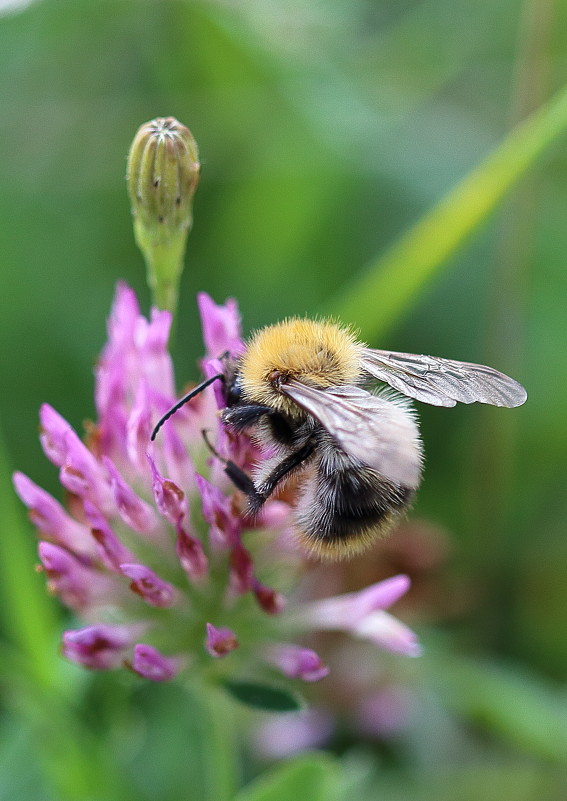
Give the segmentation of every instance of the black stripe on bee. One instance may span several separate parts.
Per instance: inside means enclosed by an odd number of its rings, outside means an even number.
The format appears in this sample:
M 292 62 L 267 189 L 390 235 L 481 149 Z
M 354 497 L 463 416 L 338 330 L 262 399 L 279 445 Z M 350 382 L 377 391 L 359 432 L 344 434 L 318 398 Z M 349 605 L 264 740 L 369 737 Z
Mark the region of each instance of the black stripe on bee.
M 324 458 L 313 469 L 307 468 L 302 484 L 302 495 L 296 510 L 296 521 L 305 545 L 311 550 L 324 557 L 337 558 L 337 554 L 354 553 L 365 548 L 373 540 L 385 534 L 411 504 L 415 495 L 414 489 L 390 482 L 374 470 L 361 465 L 337 449 L 330 455 L 328 445 Z

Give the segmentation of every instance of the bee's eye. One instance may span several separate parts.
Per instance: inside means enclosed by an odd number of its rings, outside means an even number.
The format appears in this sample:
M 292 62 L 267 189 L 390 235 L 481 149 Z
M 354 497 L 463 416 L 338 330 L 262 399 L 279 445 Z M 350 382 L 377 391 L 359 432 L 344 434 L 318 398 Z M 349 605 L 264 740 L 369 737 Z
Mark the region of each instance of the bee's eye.
M 285 383 L 285 374 L 281 371 L 275 368 L 268 377 L 269 382 L 277 389 L 281 383 Z

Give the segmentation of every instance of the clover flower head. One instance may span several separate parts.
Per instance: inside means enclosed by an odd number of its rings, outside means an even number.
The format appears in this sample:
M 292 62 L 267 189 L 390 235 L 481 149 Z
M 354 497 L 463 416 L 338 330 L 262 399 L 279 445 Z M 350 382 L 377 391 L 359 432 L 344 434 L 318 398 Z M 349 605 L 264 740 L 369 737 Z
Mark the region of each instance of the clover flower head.
M 171 313 L 153 309 L 148 320 L 141 314 L 133 290 L 119 283 L 108 323 L 108 338 L 95 369 L 96 420 L 82 439 L 58 412 L 45 403 L 40 409 L 41 444 L 48 459 L 57 467 L 67 503 L 63 505 L 20 472 L 13 475 L 16 490 L 28 510 L 39 536 L 38 554 L 48 587 L 84 624 L 63 634 L 61 650 L 66 659 L 96 671 L 126 667 L 150 681 L 169 681 L 181 672 L 194 670 L 215 675 L 277 672 L 281 677 L 312 682 L 323 678 L 330 670 L 312 649 L 293 641 L 317 630 L 339 629 L 389 650 L 415 656 L 420 649 L 414 634 L 384 610 L 408 589 L 409 580 L 402 575 L 352 594 L 299 604 L 296 589 L 302 573 L 299 554 L 291 555 L 288 543 L 293 499 L 270 499 L 252 525 L 243 513 L 246 501 L 225 476 L 222 462 L 212 457 L 200 432 L 208 430 L 218 452 L 247 469 L 263 456 L 247 436 L 226 431 L 217 411 L 225 403 L 219 382 L 197 396 L 165 425 L 154 443 L 150 442 L 151 429 L 176 400 L 173 366 L 167 349 Z M 218 307 L 206 294 L 198 295 L 206 352 L 201 366 L 206 377 L 219 372 L 219 356 L 226 351 L 236 357 L 244 350 L 237 307 L 234 300 Z

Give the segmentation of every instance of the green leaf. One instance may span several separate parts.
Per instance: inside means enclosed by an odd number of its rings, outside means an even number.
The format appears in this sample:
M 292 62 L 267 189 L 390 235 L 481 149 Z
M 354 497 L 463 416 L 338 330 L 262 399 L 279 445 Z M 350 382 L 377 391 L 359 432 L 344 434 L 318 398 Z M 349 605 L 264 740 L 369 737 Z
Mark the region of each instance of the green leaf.
M 336 798 L 335 788 L 337 784 L 337 764 L 332 758 L 321 753 L 311 753 L 288 762 L 262 775 L 245 788 L 236 796 L 235 801 L 288 801 L 292 799 L 307 799 L 311 801 L 329 801 Z
M 517 126 L 487 158 L 444 197 L 383 255 L 375 261 L 344 291 L 331 300 L 324 312 L 357 323 L 366 338 L 377 339 L 408 309 L 419 292 L 446 263 L 450 257 L 487 218 L 518 180 L 523 176 L 545 149 L 567 130 L 567 89 L 564 88 L 548 103 Z
M 233 680 L 225 680 L 222 684 L 227 691 L 236 699 L 247 706 L 268 711 L 281 712 L 299 711 L 303 706 L 299 697 L 295 694 L 286 689 L 258 683 Z

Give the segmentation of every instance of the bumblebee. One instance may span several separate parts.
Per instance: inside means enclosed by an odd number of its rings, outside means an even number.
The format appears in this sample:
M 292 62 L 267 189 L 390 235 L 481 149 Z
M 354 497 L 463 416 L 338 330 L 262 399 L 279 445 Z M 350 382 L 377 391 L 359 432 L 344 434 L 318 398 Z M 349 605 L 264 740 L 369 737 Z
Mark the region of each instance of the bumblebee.
M 409 398 L 441 407 L 476 402 L 513 408 L 526 402 L 526 390 L 515 380 L 487 366 L 422 355 L 370 349 L 348 329 L 334 322 L 293 318 L 257 331 L 239 358 L 223 357 L 224 371 L 208 379 L 179 401 L 156 425 L 151 439 L 170 415 L 216 379 L 223 382 L 226 407 L 222 412 L 222 422 L 237 432 L 248 432 L 269 456 L 258 465 L 251 478 L 232 461 L 223 459 L 226 473 L 238 489 L 247 495 L 251 514 L 257 514 L 266 500 L 292 476 L 299 477 L 299 495 L 294 514 L 299 539 L 307 551 L 329 560 L 348 558 L 368 548 L 376 539 L 388 532 L 411 504 L 421 479 L 422 447 L 417 423 Z M 373 379 L 389 386 L 374 393 L 366 388 Z

